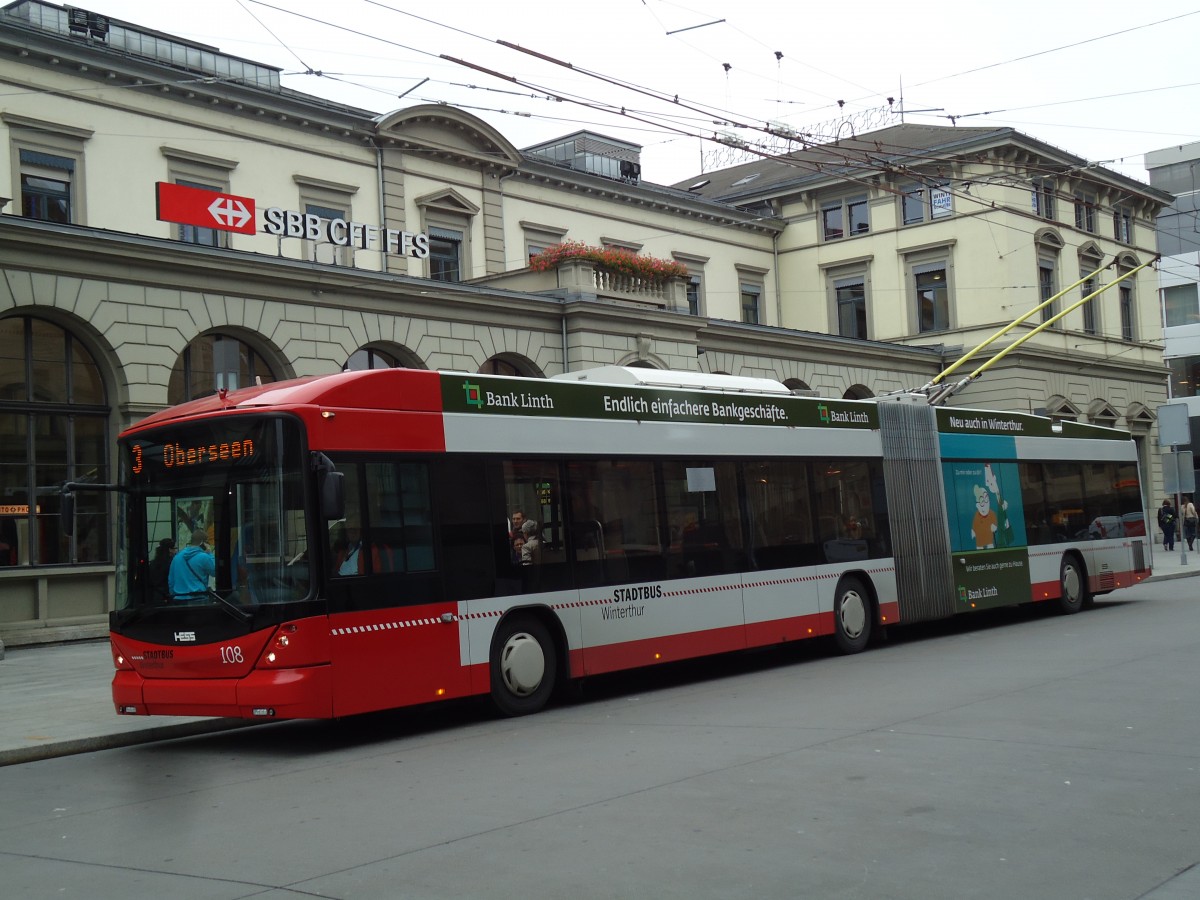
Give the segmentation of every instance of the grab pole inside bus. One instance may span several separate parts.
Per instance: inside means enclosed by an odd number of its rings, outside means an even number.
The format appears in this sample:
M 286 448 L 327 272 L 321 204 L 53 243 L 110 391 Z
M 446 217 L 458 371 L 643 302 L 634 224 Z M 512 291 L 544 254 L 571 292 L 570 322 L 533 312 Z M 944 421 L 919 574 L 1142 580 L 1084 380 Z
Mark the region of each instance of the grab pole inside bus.
M 1117 262 L 1115 257 L 1113 261 L 1082 277 L 1075 282 L 1034 307 L 989 337 L 962 356 L 921 388 L 920 393 L 929 391 L 975 356 L 982 350 L 1027 320 L 1038 312 L 1050 306 L 1059 299 L 1089 280 L 1095 278 L 1104 270 L 1113 266 Z M 1085 299 L 1096 295 L 1097 291 Z
M 1154 258 L 1129 270 L 1108 284 L 1074 302 L 997 353 L 965 378 L 952 384 L 942 386 L 941 390 L 930 395 L 929 400 L 930 405 L 937 405 L 962 389 L 978 378 L 991 367 L 1031 338 L 1051 327 L 1067 315 L 1090 301 L 1095 297 L 1134 275 L 1141 270 L 1158 262 L 1161 257 L 1157 254 Z M 942 377 L 960 365 L 965 358 L 938 377 Z M 1047 305 L 1043 303 L 1017 322 Z

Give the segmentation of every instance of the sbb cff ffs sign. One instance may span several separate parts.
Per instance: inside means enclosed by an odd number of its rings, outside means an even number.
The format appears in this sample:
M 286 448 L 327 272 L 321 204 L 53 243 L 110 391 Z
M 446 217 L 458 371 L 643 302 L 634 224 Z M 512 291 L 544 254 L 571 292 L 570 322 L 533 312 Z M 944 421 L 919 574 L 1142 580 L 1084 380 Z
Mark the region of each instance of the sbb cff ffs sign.
M 246 234 L 256 234 L 255 201 L 251 198 L 217 192 L 178 184 L 159 182 L 156 186 L 157 216 L 159 220 L 200 227 Z
M 315 242 L 368 250 L 380 248 L 390 253 L 425 259 L 429 257 L 429 236 L 422 232 L 411 232 L 336 218 L 327 219 L 312 213 L 268 207 L 263 210 L 263 232 L 277 237 L 300 238 Z M 177 184 L 160 182 L 156 184 L 157 218 L 162 221 L 253 235 L 256 231 L 256 206 L 253 198 L 245 197 Z

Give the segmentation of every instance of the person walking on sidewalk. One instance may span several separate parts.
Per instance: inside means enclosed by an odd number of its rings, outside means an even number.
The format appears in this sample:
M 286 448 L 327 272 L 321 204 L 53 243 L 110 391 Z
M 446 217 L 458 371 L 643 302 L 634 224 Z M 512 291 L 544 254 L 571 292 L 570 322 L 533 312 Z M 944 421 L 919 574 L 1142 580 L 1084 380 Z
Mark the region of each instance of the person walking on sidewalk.
M 1165 550 L 1173 550 L 1175 541 L 1176 519 L 1174 508 L 1171 499 L 1164 499 L 1163 503 L 1158 512 L 1157 520 L 1163 534 L 1163 545 Z
M 1189 550 L 1193 550 L 1196 537 L 1198 520 L 1197 515 L 1197 510 L 1190 495 L 1184 498 L 1182 506 L 1182 512 L 1184 535 Z

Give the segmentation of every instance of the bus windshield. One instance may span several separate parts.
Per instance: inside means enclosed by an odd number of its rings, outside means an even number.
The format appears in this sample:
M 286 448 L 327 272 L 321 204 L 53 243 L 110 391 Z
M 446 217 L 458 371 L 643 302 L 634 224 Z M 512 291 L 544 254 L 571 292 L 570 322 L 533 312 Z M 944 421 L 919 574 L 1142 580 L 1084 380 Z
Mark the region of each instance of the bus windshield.
M 221 603 L 240 607 L 285 603 L 308 598 L 313 581 L 310 567 L 302 428 L 290 416 L 231 416 L 161 428 L 124 439 L 121 446 L 122 468 L 128 491 L 122 499 L 124 565 L 118 578 L 117 609 Z

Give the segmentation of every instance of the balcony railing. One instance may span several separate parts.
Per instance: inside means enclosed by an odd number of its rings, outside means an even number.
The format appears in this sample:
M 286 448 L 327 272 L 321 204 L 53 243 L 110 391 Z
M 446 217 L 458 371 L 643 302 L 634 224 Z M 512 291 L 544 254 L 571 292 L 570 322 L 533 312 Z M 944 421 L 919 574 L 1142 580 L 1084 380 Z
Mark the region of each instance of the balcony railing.
M 525 269 L 473 280 L 473 283 L 484 283 L 495 287 L 532 293 L 545 293 L 563 297 L 568 300 L 587 300 L 646 308 L 681 311 L 688 311 L 684 280 L 674 277 L 662 279 L 649 278 L 610 270 L 593 261 L 578 259 L 566 259 L 553 270 L 538 272 Z

